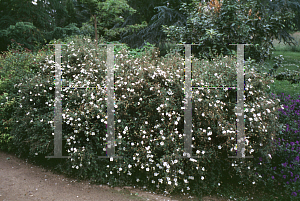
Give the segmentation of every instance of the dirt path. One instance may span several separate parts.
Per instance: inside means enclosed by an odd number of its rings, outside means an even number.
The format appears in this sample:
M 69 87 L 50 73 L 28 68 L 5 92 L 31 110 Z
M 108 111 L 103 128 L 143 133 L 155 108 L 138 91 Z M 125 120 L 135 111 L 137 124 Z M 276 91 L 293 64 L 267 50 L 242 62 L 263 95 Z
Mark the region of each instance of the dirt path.
M 49 201 L 83 201 L 87 200 L 92 201 L 144 201 L 148 200 L 151 201 L 187 201 L 199 200 L 194 198 L 190 199 L 186 196 L 170 196 L 168 197 L 147 192 L 130 187 L 118 188 L 113 188 L 103 185 L 99 185 L 89 184 L 88 181 L 83 182 L 79 182 L 69 179 L 62 175 L 53 174 L 51 171 L 45 169 L 31 164 L 11 154 L 0 151 L 0 201 L 25 201 L 29 200 L 34 201 L 38 201 L 42 200 Z M 210 200 L 221 201 L 226 199 L 220 199 L 207 197 L 202 200 Z

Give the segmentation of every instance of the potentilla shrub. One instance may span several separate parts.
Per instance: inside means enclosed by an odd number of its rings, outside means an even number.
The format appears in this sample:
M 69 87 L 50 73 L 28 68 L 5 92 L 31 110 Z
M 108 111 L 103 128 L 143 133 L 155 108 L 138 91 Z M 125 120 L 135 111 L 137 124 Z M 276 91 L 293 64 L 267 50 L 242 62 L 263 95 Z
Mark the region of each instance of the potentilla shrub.
M 235 112 L 236 90 L 216 89 L 193 89 L 192 107 L 193 121 L 193 155 L 203 157 L 199 159 L 176 159 L 176 155 L 183 155 L 184 149 L 184 81 L 184 59 L 178 54 L 169 55 L 169 58 L 159 58 L 155 49 L 147 49 L 136 57 L 132 57 L 127 46 L 115 52 L 115 106 L 115 149 L 116 155 L 125 157 L 121 159 L 98 159 L 97 156 L 106 156 L 106 131 L 107 117 L 105 80 L 106 70 L 106 48 L 94 47 L 90 37 L 68 39 L 69 46 L 62 46 L 62 78 L 77 86 L 93 86 L 98 85 L 98 89 L 70 89 L 62 91 L 62 110 L 63 146 L 65 154 L 70 155 L 72 159 L 66 159 L 59 170 L 80 179 L 89 178 L 95 182 L 106 183 L 113 185 L 131 184 L 137 186 L 145 186 L 149 189 L 155 190 L 159 189 L 167 193 L 178 191 L 201 195 L 210 193 L 220 185 L 226 185 L 226 181 L 236 181 L 248 188 L 261 182 L 259 175 L 255 175 L 255 165 L 259 157 L 269 160 L 268 154 L 273 154 L 275 147 L 270 143 L 276 132 L 277 111 L 280 106 L 278 100 L 272 100 L 266 91 L 271 80 L 256 73 L 252 67 L 254 61 L 247 61 L 245 68 L 245 114 L 246 155 L 253 155 L 255 159 L 231 159 L 227 157 L 236 155 Z M 41 71 L 25 83 L 20 83 L 24 88 L 20 93 L 21 98 L 16 115 L 18 123 L 13 132 L 21 148 L 25 142 L 31 144 L 30 153 L 32 157 L 39 155 L 53 155 L 53 124 L 54 86 L 53 79 L 55 66 L 54 54 L 46 58 L 45 63 L 41 63 Z M 193 86 L 236 86 L 236 58 L 220 56 L 210 62 L 193 58 Z M 39 77 L 40 85 L 35 87 Z

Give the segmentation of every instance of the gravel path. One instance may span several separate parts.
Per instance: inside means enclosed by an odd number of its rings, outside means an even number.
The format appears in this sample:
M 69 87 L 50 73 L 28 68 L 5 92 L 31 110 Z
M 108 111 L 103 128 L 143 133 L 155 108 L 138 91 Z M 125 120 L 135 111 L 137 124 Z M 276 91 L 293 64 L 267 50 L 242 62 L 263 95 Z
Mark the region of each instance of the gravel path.
M 49 170 L 31 164 L 19 158 L 12 154 L 8 154 L 4 152 L 0 151 L 0 201 L 25 201 L 29 200 L 34 201 L 38 201 L 42 200 L 49 201 L 82 201 L 86 200 L 93 201 L 144 201 L 148 200 L 151 201 L 186 201 L 199 200 L 194 198 L 190 199 L 186 196 L 171 196 L 167 197 L 165 196 L 147 192 L 129 187 L 120 188 L 116 187 L 114 188 L 103 185 L 88 184 L 89 181 L 79 182 L 69 179 L 62 175 L 58 175 L 53 173 Z M 214 200 L 219 201 L 224 200 L 207 197 L 202 200 Z

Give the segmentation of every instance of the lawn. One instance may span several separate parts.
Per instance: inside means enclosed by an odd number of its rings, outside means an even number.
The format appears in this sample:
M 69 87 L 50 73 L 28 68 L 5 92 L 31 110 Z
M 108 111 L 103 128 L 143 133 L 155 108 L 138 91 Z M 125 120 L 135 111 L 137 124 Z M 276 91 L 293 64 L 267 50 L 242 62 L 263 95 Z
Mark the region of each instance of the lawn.
M 298 43 L 296 46 L 284 45 L 282 41 L 280 44 L 278 40 L 274 40 L 273 44 L 276 51 L 274 51 L 272 56 L 270 60 L 266 60 L 264 66 L 266 67 L 266 71 L 267 71 L 273 67 L 275 63 L 273 59 L 282 55 L 284 59 L 282 63 L 282 67 L 279 67 L 276 73 L 290 72 L 294 71 L 298 73 L 297 77 L 299 78 L 300 74 L 299 75 L 300 69 L 300 32 L 297 32 L 293 34 L 292 35 Z M 290 95 L 294 98 L 298 97 L 300 94 L 300 83 L 292 84 L 285 80 L 284 81 L 276 80 L 275 81 L 271 87 L 277 95 L 283 93 L 286 95 Z

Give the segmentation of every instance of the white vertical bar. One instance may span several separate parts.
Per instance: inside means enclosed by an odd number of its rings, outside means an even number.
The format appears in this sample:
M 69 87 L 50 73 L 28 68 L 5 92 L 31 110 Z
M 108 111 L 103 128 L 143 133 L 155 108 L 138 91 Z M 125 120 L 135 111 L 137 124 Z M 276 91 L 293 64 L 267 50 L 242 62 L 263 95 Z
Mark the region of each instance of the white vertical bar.
M 244 97 L 243 99 L 244 93 L 244 45 L 249 45 L 247 44 L 229 44 L 232 45 L 237 45 L 237 103 L 236 107 L 237 123 L 237 156 L 228 156 L 228 158 L 253 158 L 253 156 L 245 156 L 245 132 L 244 111 Z
M 191 44 L 184 44 L 185 48 L 185 82 L 184 86 L 185 92 L 185 104 L 184 109 L 185 107 L 184 114 L 184 135 L 185 133 L 184 142 L 184 148 L 186 156 L 187 157 L 191 157 L 192 155 L 192 105 L 191 100 L 192 96 L 191 77 Z
M 55 102 L 54 104 L 55 108 L 54 113 L 55 111 L 54 124 L 55 128 L 54 129 L 54 156 L 45 156 L 45 158 L 70 158 L 70 156 L 62 156 L 62 117 L 61 96 L 61 45 L 66 45 L 64 44 L 54 44 L 55 46 Z

